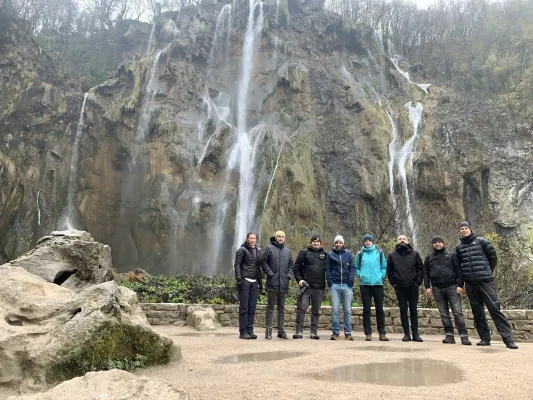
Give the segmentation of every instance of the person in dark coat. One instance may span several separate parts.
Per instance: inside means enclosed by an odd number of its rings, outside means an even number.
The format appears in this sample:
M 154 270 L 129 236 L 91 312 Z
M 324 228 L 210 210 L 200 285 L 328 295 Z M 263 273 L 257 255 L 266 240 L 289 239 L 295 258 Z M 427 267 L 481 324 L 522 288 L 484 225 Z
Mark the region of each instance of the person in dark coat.
M 402 341 L 409 341 L 424 342 L 420 336 L 419 337 L 417 308 L 419 296 L 419 287 L 422 283 L 423 279 L 423 263 L 420 254 L 412 248 L 407 237 L 402 234 L 397 237 L 397 244 L 394 252 L 390 253 L 387 259 L 387 273 L 389 282 L 394 288 L 398 301 L 402 326 L 404 331 L 404 336 Z M 412 338 L 409 333 L 408 307 L 410 315 Z
M 282 231 L 277 231 L 274 236 L 270 238 L 270 244 L 265 248 L 263 256 L 261 260 L 262 269 L 267 277 L 266 282 L 266 289 L 268 297 L 266 315 L 266 324 L 265 339 L 272 339 L 272 323 L 274 306 L 277 304 L 277 310 L 278 338 L 284 339 L 288 339 L 284 329 L 284 312 L 286 296 L 289 289 L 289 280 L 292 279 L 294 272 L 294 263 L 289 249 L 285 247 L 285 233 Z
M 257 339 L 257 335 L 254 334 L 253 330 L 258 294 L 262 287 L 262 282 L 260 261 L 261 257 L 260 251 L 256 245 L 256 235 L 248 232 L 246 240 L 237 251 L 234 264 L 235 276 L 237 283 L 239 302 L 239 325 L 240 339 Z
M 440 314 L 445 334 L 445 338 L 441 341 L 446 344 L 455 344 L 454 331 L 453 324 L 450 317 L 449 310 L 451 307 L 453 313 L 457 330 L 463 345 L 471 345 L 468 335 L 462 310 L 461 299 L 460 295 L 464 292 L 463 287 L 464 285 L 461 274 L 461 270 L 455 253 L 447 250 L 444 245 L 444 239 L 440 236 L 434 236 L 431 241 L 433 249 L 425 258 L 423 269 L 424 275 L 424 281 L 427 296 L 433 295 Z
M 303 334 L 305 314 L 310 302 L 312 307 L 310 330 L 310 338 L 318 341 L 318 323 L 320 312 L 321 303 L 323 298 L 325 286 L 325 266 L 327 254 L 323 249 L 321 243 L 321 238 L 317 235 L 313 235 L 309 246 L 299 252 L 295 262 L 294 274 L 301 293 L 298 297 L 297 304 L 296 331 L 292 339 L 299 339 L 303 338 Z
M 491 243 L 485 238 L 477 236 L 472 230 L 469 222 L 464 221 L 459 224 L 460 232 L 460 241 L 456 247 L 455 252 L 459 260 L 462 276 L 465 283 L 466 291 L 470 302 L 476 328 L 481 341 L 476 344 L 480 346 L 490 346 L 491 335 L 483 307 L 486 306 L 494 323 L 504 342 L 509 349 L 517 349 L 518 347 L 514 342 L 512 336 L 512 329 L 507 319 L 501 311 L 499 301 L 496 293 L 493 274 L 498 261 L 496 251 Z

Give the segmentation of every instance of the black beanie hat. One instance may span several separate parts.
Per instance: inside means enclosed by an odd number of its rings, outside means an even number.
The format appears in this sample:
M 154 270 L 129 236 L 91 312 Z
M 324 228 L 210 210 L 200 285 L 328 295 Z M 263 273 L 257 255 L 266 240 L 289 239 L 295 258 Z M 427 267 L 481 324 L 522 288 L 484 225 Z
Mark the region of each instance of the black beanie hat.
M 320 236 L 318 235 L 313 235 L 311 238 L 310 242 L 312 242 L 316 240 L 320 241 L 321 242 Z
M 443 243 L 444 245 L 444 241 L 442 237 L 437 235 L 435 236 L 431 239 L 431 243 L 433 244 L 439 242 Z
M 460 221 L 459 228 L 463 227 L 467 227 L 467 228 L 471 229 L 471 226 L 469 222 L 467 221 L 462 221 L 461 223 Z

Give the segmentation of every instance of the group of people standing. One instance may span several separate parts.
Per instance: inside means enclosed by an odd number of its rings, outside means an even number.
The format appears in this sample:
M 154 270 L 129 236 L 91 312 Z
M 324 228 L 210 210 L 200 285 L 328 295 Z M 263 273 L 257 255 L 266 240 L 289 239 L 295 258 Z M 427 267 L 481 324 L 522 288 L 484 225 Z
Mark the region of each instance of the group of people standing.
M 285 243 L 285 234 L 281 231 L 276 232 L 262 253 L 257 247 L 255 233 L 249 233 L 244 244 L 237 250 L 234 267 L 239 297 L 239 327 L 241 339 L 256 339 L 253 329 L 258 295 L 262 288 L 262 272 L 266 275 L 267 306 L 265 339 L 272 339 L 272 323 L 274 309 L 277 305 L 277 338 L 288 339 L 284 326 L 285 299 L 289 289 L 289 281 L 294 277 L 298 285 L 296 329 L 293 339 L 303 338 L 306 311 L 311 304 L 310 339 L 319 339 L 318 326 L 320 311 L 326 283 L 329 289 L 331 309 L 332 340 L 339 340 L 341 331 L 340 320 L 341 303 L 343 311 L 343 331 L 345 340 L 353 340 L 351 332 L 351 319 L 354 279 L 359 278 L 360 293 L 363 305 L 363 326 L 366 341 L 372 341 L 371 310 L 372 298 L 375 306 L 377 329 L 380 341 L 388 341 L 383 308 L 384 298 L 383 282 L 386 276 L 394 289 L 398 303 L 404 335 L 402 341 L 424 342 L 419 334 L 417 306 L 419 297 L 419 287 L 424 283 L 427 296 L 433 296 L 441 316 L 445 337 L 442 342 L 446 344 L 455 344 L 454 328 L 449 311 L 450 307 L 462 345 L 470 345 L 461 304 L 461 296 L 465 290 L 471 305 L 475 326 L 480 338 L 477 346 L 490 346 L 491 337 L 484 310 L 486 306 L 506 346 L 511 349 L 518 349 L 513 340 L 511 327 L 501 310 L 495 289 L 493 273 L 497 263 L 497 253 L 488 239 L 476 236 L 467 220 L 459 224 L 460 240 L 454 251 L 447 250 L 441 236 L 434 236 L 431 241 L 433 249 L 423 261 L 418 251 L 411 246 L 407 237 L 403 234 L 398 236 L 395 250 L 387 256 L 375 246 L 373 237 L 367 234 L 362 237 L 363 246 L 355 256 L 344 245 L 344 238 L 338 234 L 334 239 L 334 247 L 330 252 L 326 252 L 318 235 L 312 235 L 309 246 L 299 252 L 295 262 Z

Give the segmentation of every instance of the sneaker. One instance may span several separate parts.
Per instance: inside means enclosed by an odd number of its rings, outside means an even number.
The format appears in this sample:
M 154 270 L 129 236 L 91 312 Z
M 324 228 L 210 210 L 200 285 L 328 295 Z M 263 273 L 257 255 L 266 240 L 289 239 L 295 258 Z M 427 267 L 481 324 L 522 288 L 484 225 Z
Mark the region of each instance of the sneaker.
M 316 332 L 311 332 L 310 335 L 310 339 L 319 340 L 320 338 Z
M 454 336 L 448 335 L 446 335 L 446 336 L 442 341 L 443 344 L 456 344 Z
M 297 332 L 297 334 L 296 332 L 293 336 L 293 339 L 302 339 L 303 337 L 302 333 Z
M 337 333 L 333 333 L 330 338 L 330 340 L 338 340 L 339 338 L 339 334 Z
M 489 346 L 491 345 L 490 341 L 482 340 L 475 345 L 480 346 Z
M 288 339 L 288 338 L 287 334 L 283 331 L 279 331 L 281 332 L 278 332 L 277 337 L 280 339 Z
M 409 334 L 405 334 L 403 338 L 402 339 L 403 342 L 407 342 L 411 341 L 411 338 Z
M 251 336 L 246 332 L 240 334 L 239 339 L 251 340 Z
M 266 328 L 265 335 L 265 339 L 269 340 L 272 339 L 272 328 Z
M 248 332 L 249 337 L 250 335 L 250 339 L 257 339 L 257 335 L 254 334 L 253 329 L 249 329 Z
M 472 345 L 472 344 L 468 337 L 461 337 L 461 344 L 464 345 Z
M 387 338 L 386 334 L 380 334 L 379 336 L 379 340 L 382 341 L 389 341 L 388 336 Z
M 372 341 L 372 336 L 370 335 L 366 335 L 365 340 L 366 341 Z
M 345 340 L 353 341 L 354 340 L 351 334 L 345 334 Z
M 518 347 L 514 342 L 512 339 L 506 339 L 508 340 L 504 340 L 504 342 L 507 348 L 512 349 L 518 349 Z
M 423 340 L 418 334 L 414 335 L 413 333 L 412 340 L 412 341 L 419 342 L 423 342 Z

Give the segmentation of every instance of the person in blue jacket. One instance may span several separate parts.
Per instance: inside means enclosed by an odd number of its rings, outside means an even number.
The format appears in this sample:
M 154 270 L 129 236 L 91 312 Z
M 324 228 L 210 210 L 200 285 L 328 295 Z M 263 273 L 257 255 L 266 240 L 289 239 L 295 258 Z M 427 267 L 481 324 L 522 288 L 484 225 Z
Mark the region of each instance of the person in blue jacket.
M 355 272 L 360 281 L 360 290 L 363 307 L 363 324 L 366 341 L 372 341 L 371 312 L 371 308 L 372 298 L 374 298 L 378 332 L 380 341 L 387 341 L 385 326 L 385 318 L 383 308 L 384 299 L 383 280 L 387 272 L 387 265 L 385 257 L 382 251 L 377 249 L 370 234 L 367 234 L 362 237 L 363 246 L 356 256 L 355 261 Z
M 343 320 L 344 324 L 344 328 L 345 340 L 353 340 L 351 333 L 351 322 L 353 287 L 355 276 L 355 270 L 354 259 L 352 253 L 344 247 L 344 240 L 341 235 L 337 235 L 334 240 L 334 247 L 327 257 L 325 266 L 326 278 L 330 293 L 330 297 L 332 316 L 332 331 L 331 340 L 338 340 L 340 331 L 340 303 L 342 298 L 344 316 Z

